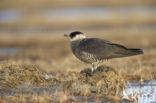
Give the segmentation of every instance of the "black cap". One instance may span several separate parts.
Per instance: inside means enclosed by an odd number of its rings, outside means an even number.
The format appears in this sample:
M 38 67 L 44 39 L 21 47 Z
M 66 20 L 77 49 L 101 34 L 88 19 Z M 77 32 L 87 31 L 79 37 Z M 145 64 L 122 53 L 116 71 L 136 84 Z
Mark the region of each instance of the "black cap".
M 71 32 L 69 36 L 71 37 L 69 38 L 74 38 L 76 35 L 83 34 L 82 32 L 78 31 L 73 31 L 75 32 Z

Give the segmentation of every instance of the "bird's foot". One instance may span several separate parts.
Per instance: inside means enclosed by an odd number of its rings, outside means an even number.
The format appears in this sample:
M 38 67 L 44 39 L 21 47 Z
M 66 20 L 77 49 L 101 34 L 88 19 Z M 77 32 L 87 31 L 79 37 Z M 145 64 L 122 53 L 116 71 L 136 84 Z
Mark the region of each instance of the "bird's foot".
M 92 73 L 95 72 L 98 66 L 99 62 L 95 62 L 97 63 L 92 63 Z
M 97 68 L 93 68 L 91 69 L 92 71 L 93 74 L 95 72 Z

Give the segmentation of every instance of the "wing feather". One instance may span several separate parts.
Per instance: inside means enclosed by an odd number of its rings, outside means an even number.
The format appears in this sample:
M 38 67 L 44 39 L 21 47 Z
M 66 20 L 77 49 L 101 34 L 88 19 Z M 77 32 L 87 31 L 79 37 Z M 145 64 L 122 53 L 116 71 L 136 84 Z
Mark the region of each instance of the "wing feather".
M 127 48 L 121 45 L 112 43 L 110 41 L 102 40 L 104 39 L 92 38 L 87 38 L 83 40 L 79 43 L 78 48 L 83 52 L 89 53 L 95 55 L 97 58 L 102 59 L 108 59 L 120 57 L 124 57 L 126 55 L 123 55 L 124 53 L 127 49 Z

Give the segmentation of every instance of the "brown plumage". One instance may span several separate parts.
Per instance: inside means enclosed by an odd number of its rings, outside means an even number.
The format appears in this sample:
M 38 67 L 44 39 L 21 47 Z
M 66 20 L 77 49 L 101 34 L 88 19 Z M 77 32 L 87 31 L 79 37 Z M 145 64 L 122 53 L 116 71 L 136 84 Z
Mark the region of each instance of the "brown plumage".
M 136 55 L 143 54 L 143 50 L 141 49 L 131 49 L 127 48 L 124 46 L 117 44 L 113 43 L 109 41 L 97 38 L 85 38 L 85 35 L 81 32 L 73 32 L 69 35 L 71 38 L 71 48 L 73 53 L 77 58 L 86 63 L 88 63 L 92 64 L 94 69 L 96 69 L 99 63 L 105 60 L 114 58 L 118 58 L 131 56 Z

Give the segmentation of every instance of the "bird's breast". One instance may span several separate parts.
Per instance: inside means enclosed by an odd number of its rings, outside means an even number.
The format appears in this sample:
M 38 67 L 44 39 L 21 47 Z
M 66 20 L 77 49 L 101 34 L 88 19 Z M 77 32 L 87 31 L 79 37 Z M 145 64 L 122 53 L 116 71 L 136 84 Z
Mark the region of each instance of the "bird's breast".
M 95 55 L 92 54 L 84 51 L 82 50 L 78 47 L 78 43 L 73 43 L 72 41 L 71 46 L 71 48 L 74 55 L 80 60 L 86 63 L 93 63 L 98 61 L 98 60 Z

